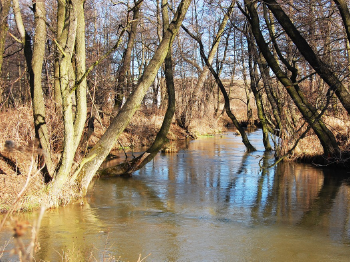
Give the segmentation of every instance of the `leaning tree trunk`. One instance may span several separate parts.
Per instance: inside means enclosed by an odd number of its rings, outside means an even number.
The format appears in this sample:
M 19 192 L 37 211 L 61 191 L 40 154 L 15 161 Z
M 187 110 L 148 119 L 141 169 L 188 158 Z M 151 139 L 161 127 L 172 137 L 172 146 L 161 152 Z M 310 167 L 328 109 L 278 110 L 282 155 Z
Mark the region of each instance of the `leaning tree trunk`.
M 321 119 L 321 116 L 308 102 L 297 85 L 284 73 L 275 59 L 275 57 L 271 53 L 259 27 L 259 18 L 255 7 L 255 3 L 253 3 L 249 0 L 244 1 L 250 16 L 248 19 L 251 25 L 252 31 L 259 48 L 270 67 L 274 72 L 276 76 L 285 87 L 288 93 L 299 110 L 305 119 L 312 128 L 319 139 L 323 147 L 325 156 L 338 157 L 340 156 L 340 150 L 333 134 L 325 125 Z M 296 77 L 295 68 L 293 69 L 292 76 Z
M 206 55 L 205 56 L 204 48 L 202 42 L 200 38 L 192 34 L 187 28 L 183 27 L 186 32 L 195 40 L 198 42 L 200 49 L 200 53 L 202 58 L 207 66 L 214 77 L 216 82 L 217 83 L 222 94 L 223 94 L 225 103 L 224 104 L 224 108 L 227 114 L 241 135 L 243 144 L 245 145 L 248 152 L 251 152 L 256 151 L 255 147 L 251 144 L 246 133 L 231 110 L 230 105 L 230 100 L 225 88 L 218 74 L 213 68 L 211 64 L 210 64 Z
M 220 25 L 213 41 L 213 45 L 212 45 L 208 54 L 208 61 L 211 65 L 212 63 L 219 46 L 222 36 L 225 31 L 226 26 L 234 9 L 235 1 L 232 1 L 226 12 Z M 200 104 L 198 100 L 200 98 L 200 94 L 203 90 L 203 86 L 209 72 L 210 72 L 208 67 L 204 66 L 202 71 L 201 71 L 193 94 L 189 102 L 190 105 L 193 105 L 196 100 L 199 106 Z M 198 110 L 200 109 L 199 107 Z
M 350 113 L 350 93 L 340 80 L 335 73 L 331 71 L 330 66 L 324 63 L 320 58 L 313 50 L 286 14 L 282 9 L 280 5 L 274 0 L 265 0 L 265 2 L 276 18 L 285 31 L 297 47 L 300 52 L 319 75 L 329 86 L 332 91 L 333 89 L 335 93 L 348 113 Z M 349 31 L 350 25 L 346 24 L 346 31 Z M 349 22 L 347 19 L 343 21 L 347 23 Z
M 144 97 L 149 87 L 154 80 L 157 73 L 166 56 L 173 41 L 178 32 L 186 13 L 191 1 L 189 0 L 182 0 L 175 15 L 173 20 L 167 29 L 161 42 L 155 52 L 153 57 L 145 68 L 144 72 L 135 88 L 134 92 L 130 95 L 125 104 L 121 109 L 116 117 L 112 121 L 109 127 L 101 138 L 91 150 L 86 157 L 88 161 L 83 165 L 78 177 L 77 178 L 80 183 L 81 191 L 82 195 L 86 194 L 89 185 L 99 168 L 113 147 L 122 131 L 125 129 L 135 112 L 139 108 Z
M 175 92 L 173 72 L 172 52 L 172 48 L 170 47 L 167 55 L 164 61 L 165 65 L 164 68 L 166 84 L 168 95 L 168 105 L 167 110 L 164 117 L 162 125 L 154 141 L 148 150 L 138 157 L 129 162 L 127 162 L 111 167 L 105 169 L 100 173 L 110 176 L 114 176 L 130 174 L 135 171 L 141 168 L 153 159 L 162 147 L 168 140 L 167 135 L 170 128 L 173 117 L 175 113 Z M 168 6 L 168 0 L 162 0 L 163 29 L 163 35 L 164 35 L 169 25 Z

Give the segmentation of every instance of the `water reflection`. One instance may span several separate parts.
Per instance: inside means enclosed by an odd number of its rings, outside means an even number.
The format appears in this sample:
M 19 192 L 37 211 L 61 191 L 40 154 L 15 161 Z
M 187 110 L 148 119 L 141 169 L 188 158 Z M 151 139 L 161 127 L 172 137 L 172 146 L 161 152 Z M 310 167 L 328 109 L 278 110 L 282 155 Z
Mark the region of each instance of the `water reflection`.
M 262 168 L 272 164 L 273 154 L 263 152 L 260 132 L 250 133 L 250 139 L 260 150 L 247 154 L 239 139 L 231 134 L 200 139 L 189 144 L 188 148 L 176 154 L 159 155 L 131 178 L 114 178 L 97 180 L 84 206 L 77 205 L 50 211 L 46 214 L 40 235 L 41 249 L 36 258 L 54 261 L 61 260 L 63 250 L 69 250 L 75 257 L 75 261 L 92 259 L 101 260 L 111 253 L 127 261 L 136 261 L 140 253 L 145 256 L 150 253 L 149 261 L 334 261 L 348 261 L 350 254 L 350 228 L 349 215 L 350 187 L 348 181 L 339 177 L 339 171 L 316 168 L 309 165 L 290 163 L 282 163 L 270 169 Z

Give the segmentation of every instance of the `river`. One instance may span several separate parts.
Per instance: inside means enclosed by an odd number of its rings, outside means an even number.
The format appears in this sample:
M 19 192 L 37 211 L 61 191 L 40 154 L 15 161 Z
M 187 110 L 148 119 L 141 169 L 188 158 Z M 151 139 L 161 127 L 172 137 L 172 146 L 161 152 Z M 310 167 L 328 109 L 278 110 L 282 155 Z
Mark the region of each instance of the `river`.
M 264 154 L 260 130 L 249 134 L 249 138 L 258 151 L 247 154 L 239 136 L 235 136 L 232 131 L 225 134 L 202 138 L 188 143 L 187 148 L 171 154 L 158 154 L 156 158 L 130 178 L 97 179 L 84 202 L 52 210 L 46 211 L 39 234 L 40 246 L 36 255 L 37 260 L 63 261 L 67 256 L 73 261 L 101 261 L 113 258 L 123 261 L 136 261 L 141 253 L 141 258 L 148 256 L 145 261 L 350 261 L 350 180 L 339 176 L 346 175 L 345 171 L 323 168 L 316 168 L 311 165 L 294 163 L 281 163 L 269 169 L 265 168 L 274 162 L 273 154 Z

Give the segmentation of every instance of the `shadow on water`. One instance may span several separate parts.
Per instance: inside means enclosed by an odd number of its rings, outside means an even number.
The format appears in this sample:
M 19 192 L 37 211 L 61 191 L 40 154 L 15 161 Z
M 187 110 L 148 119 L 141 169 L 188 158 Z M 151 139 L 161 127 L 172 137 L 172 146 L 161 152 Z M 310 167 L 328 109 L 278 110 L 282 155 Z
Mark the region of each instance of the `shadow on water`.
M 92 257 L 99 261 L 111 253 L 127 261 L 136 261 L 140 253 L 145 256 L 151 253 L 149 261 L 341 261 L 347 261 L 350 256 L 350 188 L 348 180 L 340 177 L 340 172 L 329 169 L 315 168 L 310 165 L 294 163 L 281 163 L 269 169 L 265 168 L 273 163 L 273 154 L 263 152 L 261 140 L 261 131 L 249 134 L 250 141 L 259 148 L 257 152 L 247 153 L 239 138 L 230 134 L 198 139 L 190 143 L 187 148 L 173 154 L 158 154 L 155 159 L 130 178 L 113 178 L 97 180 L 84 205 L 73 205 L 48 212 L 43 220 L 39 240 L 42 248 L 37 254 L 37 259 L 56 261 L 61 259 L 63 252 L 70 253 L 78 260 L 88 260 Z

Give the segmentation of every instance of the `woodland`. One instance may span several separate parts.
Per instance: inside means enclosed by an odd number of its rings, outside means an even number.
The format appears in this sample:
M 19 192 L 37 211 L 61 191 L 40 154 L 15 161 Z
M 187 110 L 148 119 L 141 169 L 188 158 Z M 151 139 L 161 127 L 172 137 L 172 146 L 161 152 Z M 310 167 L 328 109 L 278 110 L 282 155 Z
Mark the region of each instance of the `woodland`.
M 122 134 L 140 131 L 145 137 L 150 128 L 145 125 L 157 116 L 160 120 L 147 147 L 139 156 L 104 171 L 116 175 L 130 175 L 150 161 L 173 138 L 170 131 L 175 126 L 181 129 L 185 137 L 194 137 L 201 132 L 193 131 L 201 125 L 215 129 L 227 123 L 235 127 L 249 153 L 256 149 L 248 139 L 246 126 L 258 125 L 263 131 L 262 139 L 266 151 L 275 151 L 276 160 L 312 160 L 315 164 L 344 166 L 348 164 L 350 95 L 349 91 L 350 53 L 350 14 L 347 0 L 234 0 L 230 1 L 206 0 L 152 0 L 117 1 L 85 0 L 36 0 L 0 0 L 0 64 L 1 172 L 6 179 L 24 177 L 19 188 L 26 187 L 30 179 L 42 182 L 34 191 L 17 190 L 15 196 L 7 201 L 17 202 L 25 193 L 27 202 L 43 205 L 47 208 L 68 203 L 85 195 L 92 181 L 100 172 L 101 166 L 119 144 Z M 2 184 L 2 200 L 8 186 Z M 136 121 L 144 123 L 136 127 Z

